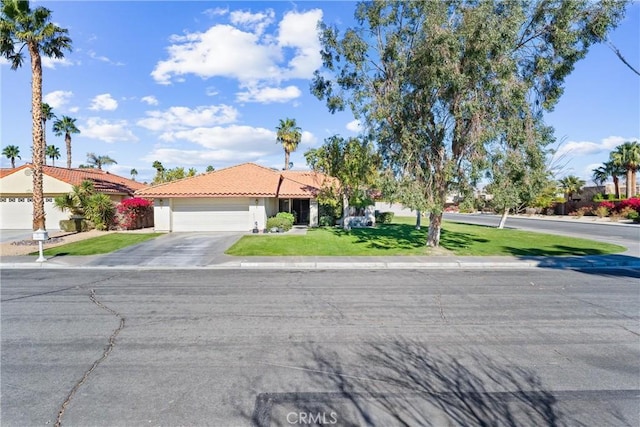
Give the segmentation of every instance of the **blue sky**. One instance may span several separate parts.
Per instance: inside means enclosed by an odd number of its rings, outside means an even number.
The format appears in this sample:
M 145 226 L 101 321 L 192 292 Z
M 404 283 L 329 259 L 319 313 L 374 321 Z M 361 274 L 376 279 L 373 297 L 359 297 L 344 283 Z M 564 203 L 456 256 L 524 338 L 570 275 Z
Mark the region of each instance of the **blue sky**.
M 318 19 L 343 27 L 352 24 L 355 2 L 283 2 L 72 1 L 38 1 L 53 12 L 53 21 L 70 31 L 74 49 L 61 61 L 44 60 L 43 96 L 58 116 L 67 115 L 75 118 L 82 133 L 72 136 L 73 167 L 86 162 L 87 152 L 112 156 L 119 164 L 104 168 L 127 177 L 133 167 L 139 172 L 138 180 L 151 180 L 155 171 L 150 166 L 157 159 L 167 168 L 182 166 L 203 172 L 208 164 L 217 169 L 246 161 L 281 168 L 285 159 L 281 147 L 275 140 L 275 128 L 281 118 L 294 117 L 303 131 L 302 144 L 291 157 L 295 169 L 307 168 L 302 154 L 335 133 L 347 136 L 358 134 L 351 113 L 330 114 L 323 103 L 310 94 L 309 86 L 313 71 L 321 65 L 314 28 Z M 606 45 L 595 46 L 566 81 L 564 96 L 546 121 L 554 127 L 566 165 L 562 174 L 576 174 L 590 181 L 591 170 L 607 159 L 609 151 L 624 140 L 637 139 L 640 134 L 640 77 L 631 72 Z M 1 145 L 19 145 L 23 157 L 17 164 L 30 161 L 31 128 L 30 109 L 30 72 L 28 64 L 16 71 L 1 61 Z M 611 40 L 636 68 L 640 68 L 640 3 L 633 3 Z M 62 155 L 55 165 L 67 164 L 63 137 L 55 137 L 48 123 L 47 143 L 58 146 Z M 2 167 L 10 166 L 8 159 L 1 158 Z

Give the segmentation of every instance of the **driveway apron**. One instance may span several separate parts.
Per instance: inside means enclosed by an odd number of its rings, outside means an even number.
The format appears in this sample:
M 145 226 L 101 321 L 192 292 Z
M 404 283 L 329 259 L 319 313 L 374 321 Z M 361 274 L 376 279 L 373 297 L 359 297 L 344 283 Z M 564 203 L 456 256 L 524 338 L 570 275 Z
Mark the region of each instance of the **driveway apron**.
M 214 263 L 225 261 L 228 256 L 224 254 L 225 250 L 241 237 L 243 233 L 231 232 L 210 232 L 206 233 L 172 233 L 99 257 L 86 265 L 93 266 L 130 266 L 177 267 L 205 266 Z

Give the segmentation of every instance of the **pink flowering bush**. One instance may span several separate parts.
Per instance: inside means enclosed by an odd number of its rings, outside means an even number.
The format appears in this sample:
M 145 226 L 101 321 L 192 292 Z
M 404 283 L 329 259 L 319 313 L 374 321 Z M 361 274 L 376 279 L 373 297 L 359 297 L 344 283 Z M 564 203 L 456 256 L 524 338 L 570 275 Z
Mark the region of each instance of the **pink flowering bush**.
M 153 226 L 153 202 L 149 200 L 137 197 L 136 197 L 123 200 L 118 204 L 117 209 L 118 222 L 121 229 L 129 230 Z

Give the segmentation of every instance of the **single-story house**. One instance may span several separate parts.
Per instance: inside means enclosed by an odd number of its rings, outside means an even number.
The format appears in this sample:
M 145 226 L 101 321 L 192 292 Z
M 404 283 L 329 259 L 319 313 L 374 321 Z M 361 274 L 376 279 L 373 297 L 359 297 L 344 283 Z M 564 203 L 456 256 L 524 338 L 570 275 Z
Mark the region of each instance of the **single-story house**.
M 43 166 L 43 189 L 45 200 L 46 229 L 59 229 L 61 220 L 69 219 L 70 212 L 64 212 L 55 207 L 53 198 L 70 193 L 73 185 L 79 185 L 85 180 L 92 181 L 97 192 L 106 194 L 116 203 L 126 198 L 132 197 L 135 191 L 147 187 L 143 184 L 99 169 L 83 169 Z M 33 167 L 30 163 L 19 167 L 7 169 L 0 169 L 0 229 L 32 229 L 33 205 L 32 201 L 33 191 Z
M 282 171 L 268 168 L 252 163 L 244 163 L 238 165 L 195 176 L 150 187 L 137 191 L 136 196 L 146 198 L 152 198 L 154 202 L 154 222 L 156 231 L 173 231 L 177 232 L 198 231 L 236 231 L 247 232 L 254 229 L 263 230 L 266 226 L 267 219 L 281 211 L 295 213 L 295 223 L 312 226 L 318 226 L 318 207 L 317 196 L 325 181 L 332 178 L 322 174 L 309 171 Z

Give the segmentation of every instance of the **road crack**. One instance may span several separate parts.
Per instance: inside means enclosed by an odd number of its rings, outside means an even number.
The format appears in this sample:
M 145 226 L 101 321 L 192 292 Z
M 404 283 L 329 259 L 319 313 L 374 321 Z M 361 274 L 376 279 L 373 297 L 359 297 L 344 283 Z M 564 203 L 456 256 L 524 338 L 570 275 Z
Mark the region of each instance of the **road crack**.
M 444 311 L 441 299 L 441 294 L 437 294 L 435 297 L 439 310 L 440 316 L 444 322 L 444 323 L 448 323 L 448 321 L 444 313 Z
M 125 318 L 116 311 L 105 305 L 96 298 L 94 289 L 92 289 L 89 296 L 90 300 L 99 307 L 109 312 L 118 318 L 119 318 L 119 326 L 114 331 L 109 338 L 108 343 L 101 357 L 95 361 L 92 365 L 84 374 L 80 380 L 76 383 L 67 396 L 60 409 L 55 425 L 55 427 L 60 427 L 66 410 L 72 399 L 82 385 L 85 384 L 90 375 L 109 355 L 112 351 L 116 343 L 116 338 L 125 326 Z

